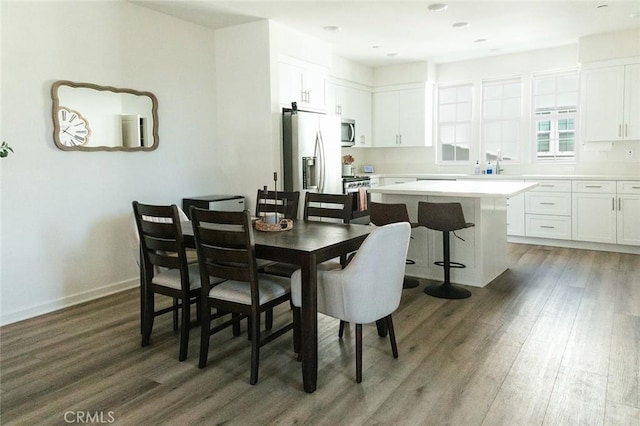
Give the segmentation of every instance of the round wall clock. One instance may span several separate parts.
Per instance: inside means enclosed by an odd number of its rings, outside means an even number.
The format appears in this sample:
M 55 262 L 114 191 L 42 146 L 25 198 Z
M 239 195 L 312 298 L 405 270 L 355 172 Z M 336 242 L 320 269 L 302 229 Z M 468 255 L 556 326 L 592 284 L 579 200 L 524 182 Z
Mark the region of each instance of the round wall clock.
M 58 108 L 58 118 L 59 126 L 58 137 L 61 144 L 70 147 L 84 145 L 88 142 L 91 132 L 88 122 L 79 112 L 62 107 Z

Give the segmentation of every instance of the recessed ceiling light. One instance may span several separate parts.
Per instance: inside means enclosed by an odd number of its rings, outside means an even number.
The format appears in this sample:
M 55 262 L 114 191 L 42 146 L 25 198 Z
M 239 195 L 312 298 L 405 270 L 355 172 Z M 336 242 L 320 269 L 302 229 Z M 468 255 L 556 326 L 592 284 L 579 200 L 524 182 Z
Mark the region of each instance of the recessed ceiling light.
M 608 6 L 608 4 L 600 4 L 602 5 L 598 5 L 597 8 L 601 9 L 602 8 L 607 8 Z
M 398 56 L 398 53 L 396 52 L 391 52 L 393 53 L 389 53 L 385 56 L 392 57 Z
M 372 47 L 373 49 L 377 49 L 381 47 L 377 45 L 373 45 Z
M 471 25 L 467 22 L 457 22 L 452 25 L 453 28 L 466 28 L 470 26 Z
M 434 12 L 439 12 L 444 11 L 449 7 L 445 4 L 440 3 L 436 3 L 428 6 L 428 10 Z
M 477 39 L 473 41 L 476 43 L 483 43 L 487 41 L 488 41 L 488 39 L 482 38 L 481 39 Z
M 336 32 L 341 31 L 342 28 L 339 26 L 329 25 L 331 26 L 324 26 L 323 29 L 330 32 Z

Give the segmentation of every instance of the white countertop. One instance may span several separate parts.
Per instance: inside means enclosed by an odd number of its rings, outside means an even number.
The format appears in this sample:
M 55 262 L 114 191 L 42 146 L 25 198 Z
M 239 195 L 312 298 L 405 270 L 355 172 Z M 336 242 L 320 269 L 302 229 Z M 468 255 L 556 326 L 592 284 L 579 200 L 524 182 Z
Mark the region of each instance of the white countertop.
M 372 177 L 385 178 L 412 178 L 430 180 L 458 180 L 462 179 L 483 180 L 494 180 L 498 181 L 509 180 L 598 180 L 635 181 L 640 180 L 640 175 L 635 176 L 623 175 L 603 175 L 553 174 L 511 174 L 483 175 L 448 173 L 377 173 L 369 175 Z
M 403 183 L 399 184 L 380 186 L 367 189 L 371 193 L 428 196 L 474 197 L 483 198 L 487 197 L 494 198 L 509 198 L 526 191 L 538 185 L 538 182 L 489 181 L 485 180 L 467 181 L 427 180 Z

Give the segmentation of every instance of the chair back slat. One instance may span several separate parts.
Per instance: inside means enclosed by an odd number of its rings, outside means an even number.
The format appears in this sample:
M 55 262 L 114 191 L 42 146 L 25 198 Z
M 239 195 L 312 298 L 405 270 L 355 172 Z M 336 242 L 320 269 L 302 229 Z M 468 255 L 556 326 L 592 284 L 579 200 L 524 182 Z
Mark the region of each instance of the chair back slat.
M 256 199 L 256 216 L 261 216 L 266 213 L 277 213 L 282 215 L 287 219 L 297 220 L 298 216 L 298 210 L 300 194 L 299 191 L 265 191 L 261 189 L 258 189 Z
M 305 220 L 321 220 L 324 218 L 335 219 L 344 223 L 349 223 L 352 218 L 353 206 L 353 194 L 327 194 L 307 192 L 305 196 L 304 217 Z

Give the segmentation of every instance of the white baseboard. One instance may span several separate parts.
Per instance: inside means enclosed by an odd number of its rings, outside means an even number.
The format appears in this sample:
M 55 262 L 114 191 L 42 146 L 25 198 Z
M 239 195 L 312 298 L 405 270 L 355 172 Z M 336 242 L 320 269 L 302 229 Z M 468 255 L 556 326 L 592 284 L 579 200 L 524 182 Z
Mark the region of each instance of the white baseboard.
M 126 290 L 139 286 L 139 278 L 128 280 L 94 289 L 81 293 L 73 295 L 32 307 L 7 313 L 2 312 L 0 316 L 0 326 L 6 325 L 56 311 L 65 308 L 103 297 Z
M 544 238 L 531 237 L 513 236 L 509 235 L 507 238 L 508 242 L 515 243 L 541 245 L 556 247 L 562 247 L 579 249 L 603 251 L 615 252 L 631 254 L 640 254 L 640 246 L 634 246 L 615 244 L 588 242 L 569 240 L 550 239 Z

